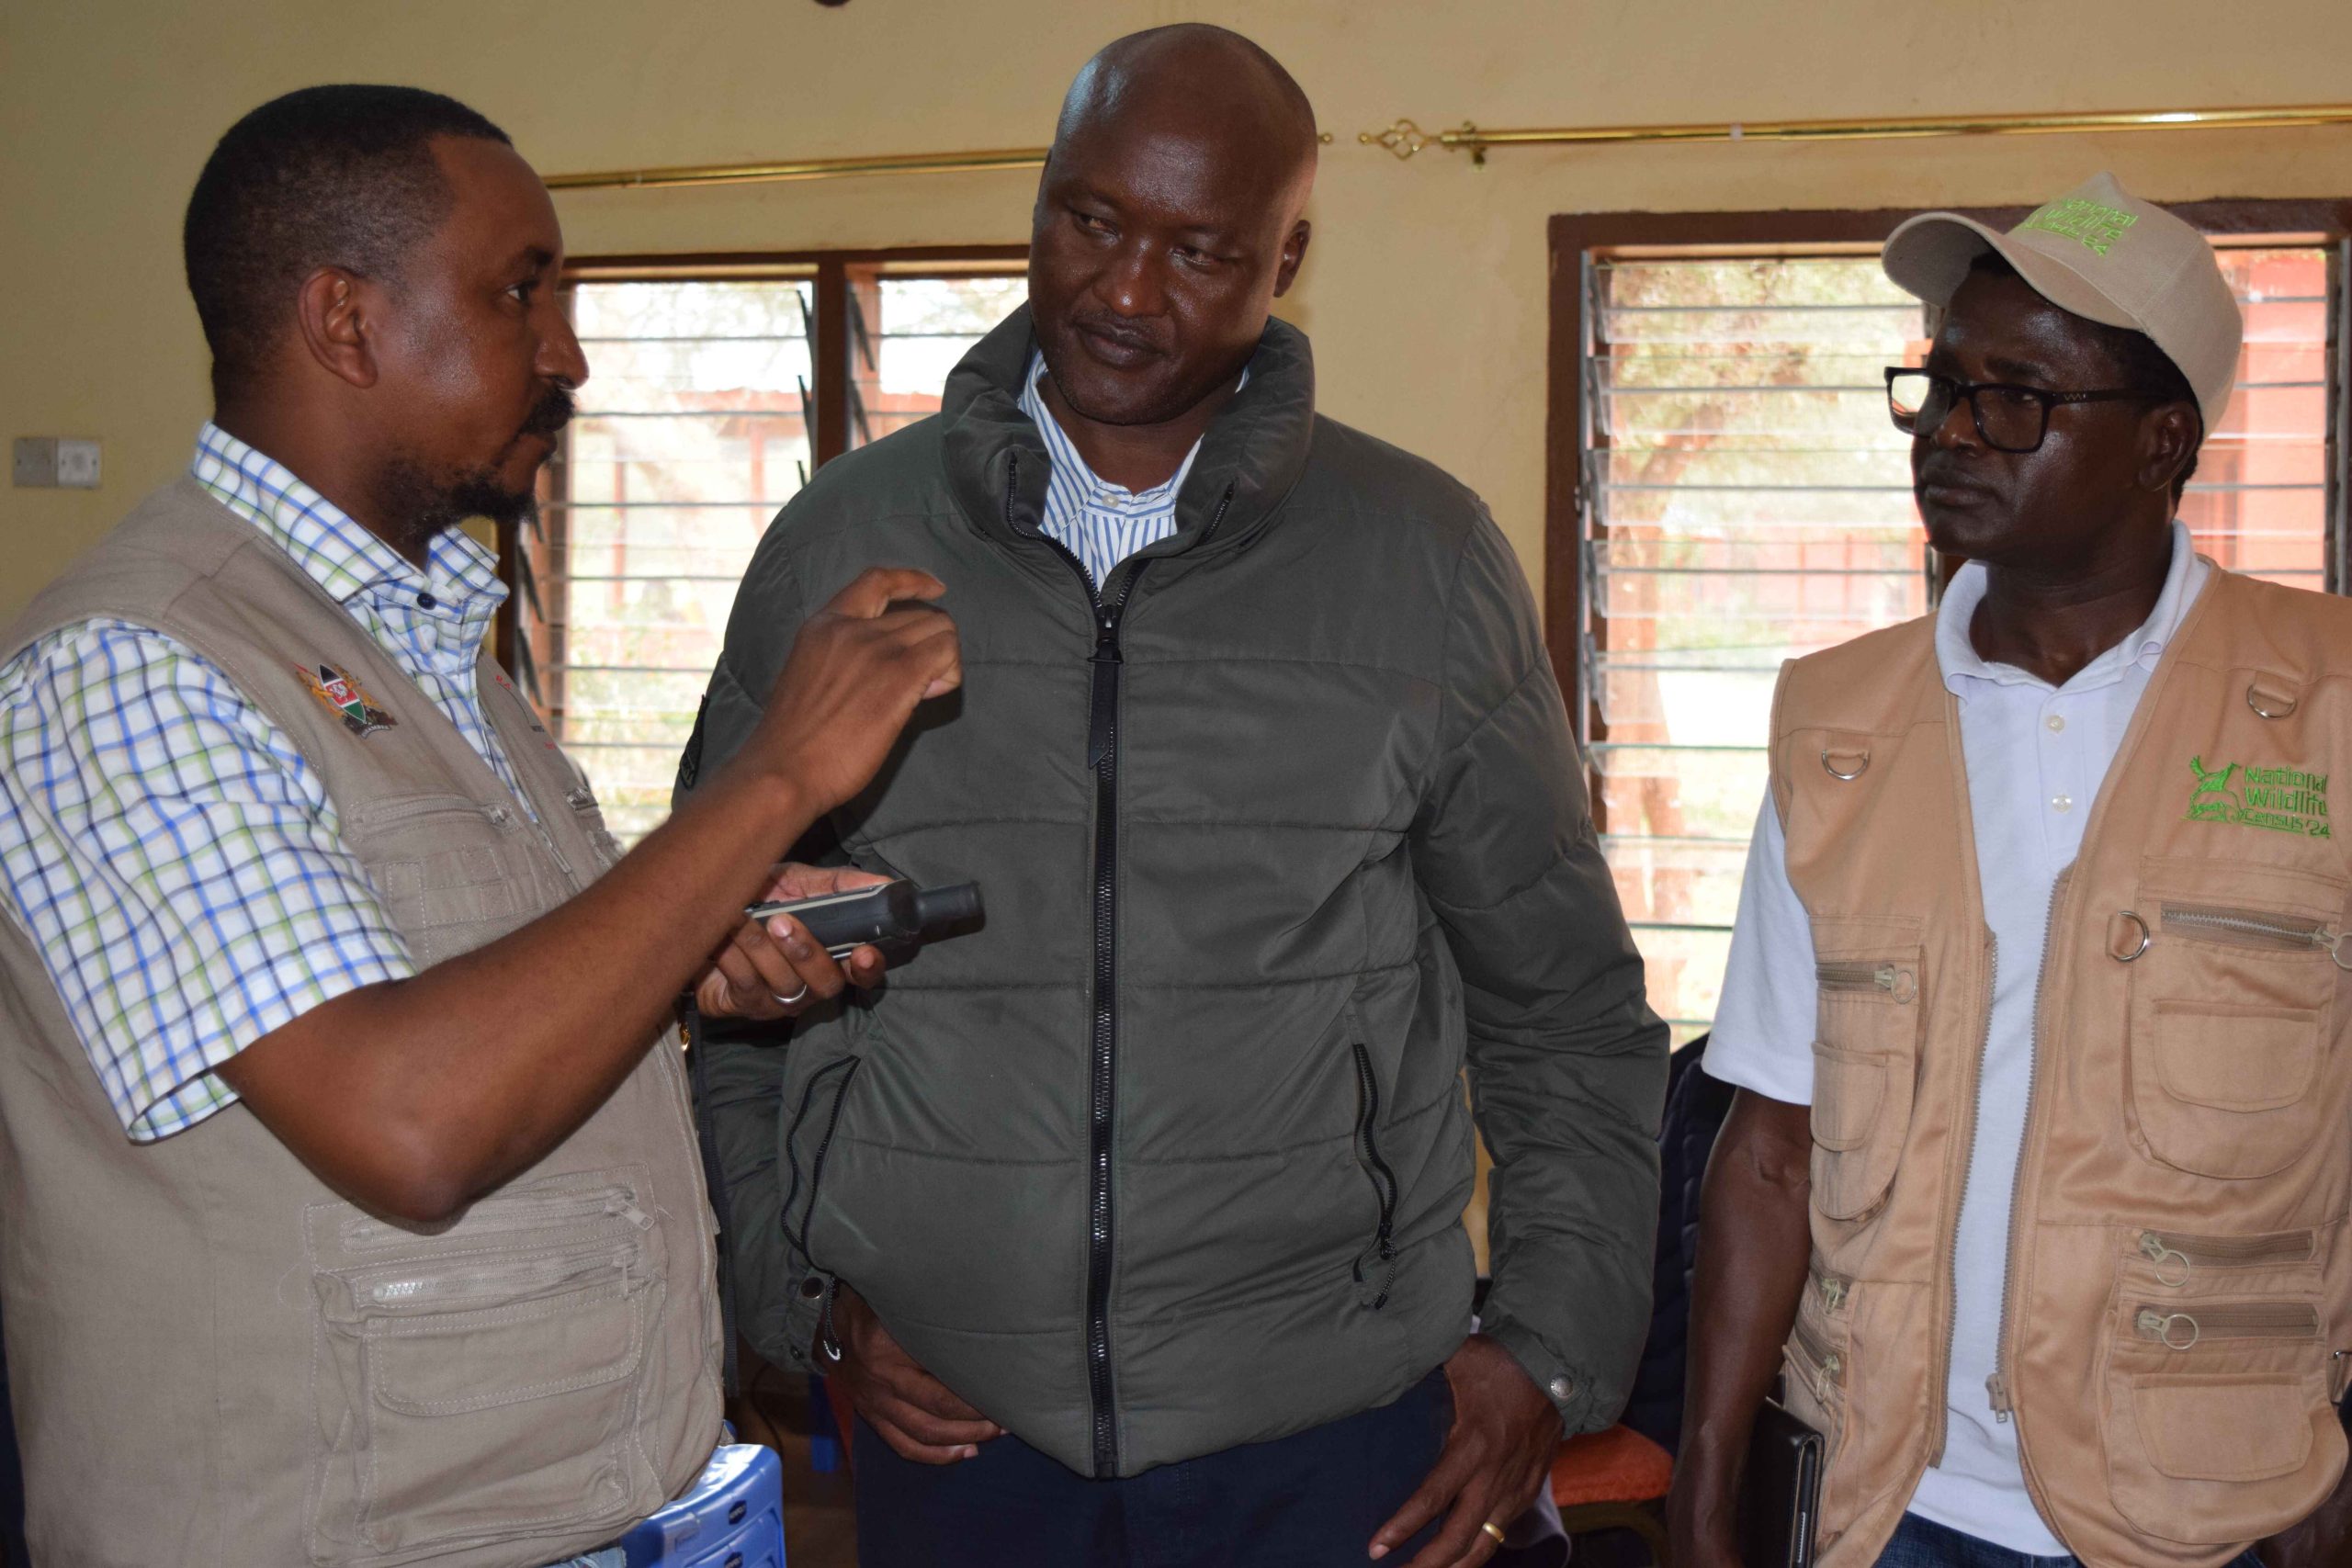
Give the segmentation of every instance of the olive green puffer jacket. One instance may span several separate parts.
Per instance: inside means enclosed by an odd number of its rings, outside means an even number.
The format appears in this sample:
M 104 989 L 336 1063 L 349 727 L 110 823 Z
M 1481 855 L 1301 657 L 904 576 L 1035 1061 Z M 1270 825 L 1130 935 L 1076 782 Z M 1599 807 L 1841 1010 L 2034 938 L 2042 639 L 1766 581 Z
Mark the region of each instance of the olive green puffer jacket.
M 984 930 L 928 947 L 867 1002 L 806 1019 L 787 1048 L 715 1044 L 709 1064 L 743 1326 L 769 1359 L 803 1366 L 833 1278 L 852 1282 L 911 1355 L 992 1419 L 1080 1472 L 1110 1477 L 1299 1430 L 1392 1400 L 1456 1348 L 1470 1326 L 1473 1146 L 1463 1068 L 1492 1156 L 1492 1287 L 1483 1320 L 1581 1431 L 1617 1414 L 1646 1328 L 1666 1042 L 1591 827 L 1576 750 L 1521 569 L 1476 497 L 1429 464 L 1314 413 L 1311 355 L 1297 330 L 1270 323 L 1244 389 L 1209 430 L 1179 499 L 1177 535 L 1124 563 L 1095 595 L 1078 562 L 1039 534 L 1047 452 L 1015 398 L 1033 338 L 1024 309 L 979 343 L 951 377 L 943 412 L 827 465 L 769 529 L 741 589 L 681 787 L 712 773 L 745 739 L 804 619 L 864 567 L 913 566 L 942 578 L 963 639 L 964 689 L 924 710 L 876 784 L 826 825 L 854 863 L 932 885 L 978 879 L 988 902 Z

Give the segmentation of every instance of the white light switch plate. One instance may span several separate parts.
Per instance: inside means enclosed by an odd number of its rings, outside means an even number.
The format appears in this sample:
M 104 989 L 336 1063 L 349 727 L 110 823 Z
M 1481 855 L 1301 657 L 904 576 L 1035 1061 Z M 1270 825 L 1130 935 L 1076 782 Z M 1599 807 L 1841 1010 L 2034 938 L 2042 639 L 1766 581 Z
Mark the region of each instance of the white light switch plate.
M 60 438 L 57 445 L 57 484 L 63 488 L 98 488 L 101 480 L 101 443 L 96 439 Z

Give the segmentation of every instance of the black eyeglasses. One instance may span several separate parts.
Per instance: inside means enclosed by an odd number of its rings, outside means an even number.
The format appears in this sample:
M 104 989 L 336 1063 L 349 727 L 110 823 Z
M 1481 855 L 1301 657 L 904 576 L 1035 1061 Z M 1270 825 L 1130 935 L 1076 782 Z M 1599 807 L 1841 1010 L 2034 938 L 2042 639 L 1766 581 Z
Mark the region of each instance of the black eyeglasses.
M 1930 434 L 1939 429 L 1958 401 L 1966 399 L 1976 431 L 1988 446 L 2009 453 L 2037 452 L 2046 437 L 2051 409 L 2057 405 L 2120 400 L 2160 400 L 2148 392 L 2133 389 L 2108 389 L 2061 392 L 2008 383 L 1968 383 L 1917 368 L 1889 367 L 1884 371 L 1891 417 L 1897 429 L 1911 435 Z

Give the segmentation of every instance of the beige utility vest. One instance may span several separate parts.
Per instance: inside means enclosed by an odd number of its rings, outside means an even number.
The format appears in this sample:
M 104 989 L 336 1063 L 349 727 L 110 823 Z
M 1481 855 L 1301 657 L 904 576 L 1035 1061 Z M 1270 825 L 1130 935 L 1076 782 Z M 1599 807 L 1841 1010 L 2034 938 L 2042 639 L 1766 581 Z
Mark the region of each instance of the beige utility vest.
M 2154 673 L 2099 793 L 2077 860 L 2057 883 L 2038 997 L 2030 1102 L 2013 1207 L 1999 1372 L 1986 1396 L 2015 1421 L 2027 1486 L 2044 1520 L 2089 1564 L 2214 1564 L 2301 1517 L 2331 1491 L 2346 1456 L 2335 1412 L 2352 1327 L 2352 1259 L 2344 1235 L 2352 1152 L 2352 1049 L 2347 1047 L 2347 863 L 2327 802 L 2335 778 L 2352 778 L 2352 603 L 2216 571 Z M 1983 916 L 1956 702 L 1942 683 L 1929 616 L 1789 664 L 1776 697 L 1770 766 L 1792 881 L 1810 917 L 1819 969 L 1810 1205 L 1814 1270 L 1786 1353 L 1788 1398 L 1829 1440 L 1818 1537 L 1825 1568 L 1873 1562 L 1944 1441 L 1956 1223 L 1971 1148 L 1996 954 Z
M 599 1546 L 691 1483 L 718 1438 L 720 1413 L 712 1229 L 674 1034 L 664 1036 L 594 1116 L 542 1161 L 441 1227 L 377 1218 L 329 1190 L 240 1104 L 153 1144 L 127 1140 L 33 945 L 9 919 L 0 929 L 0 1273 L 11 1394 L 26 1463 L 30 1547 L 41 1564 L 434 1564 L 527 1568 Z M 537 820 L 356 622 L 256 530 L 185 479 L 151 497 L 0 637 L 1 658 L 58 626 L 101 615 L 159 628 L 213 661 L 284 730 L 324 782 L 345 845 L 362 863 L 421 967 L 486 944 L 573 896 L 612 862 L 616 849 L 585 784 L 492 662 L 481 663 L 482 698 Z M 355 678 L 382 724 L 346 716 L 314 694 L 300 673 L 324 664 Z

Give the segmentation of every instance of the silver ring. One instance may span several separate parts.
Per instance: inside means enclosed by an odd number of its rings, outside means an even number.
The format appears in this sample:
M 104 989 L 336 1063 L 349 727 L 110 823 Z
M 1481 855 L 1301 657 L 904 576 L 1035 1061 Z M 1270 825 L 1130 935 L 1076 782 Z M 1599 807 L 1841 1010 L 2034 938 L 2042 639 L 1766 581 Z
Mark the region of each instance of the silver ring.
M 1833 751 L 1824 748 L 1820 754 L 1821 764 L 1832 777 L 1849 783 L 1860 777 L 1869 765 L 1871 753 L 1867 750 L 1834 752 L 1838 757 L 1856 759 L 1857 764 L 1851 773 L 1842 771 L 1832 762 Z
M 2152 932 L 2146 920 L 2134 910 L 2120 910 L 2115 919 L 2131 922 L 2139 929 L 2139 939 L 2136 946 L 2129 953 L 2117 951 L 2114 942 L 2110 937 L 2110 956 L 2120 962 L 2132 964 L 2148 951 L 2152 943 Z
M 809 997 L 809 986 L 804 981 L 798 989 L 789 997 L 771 991 L 771 997 L 779 1006 L 789 1007 L 794 1006 Z

